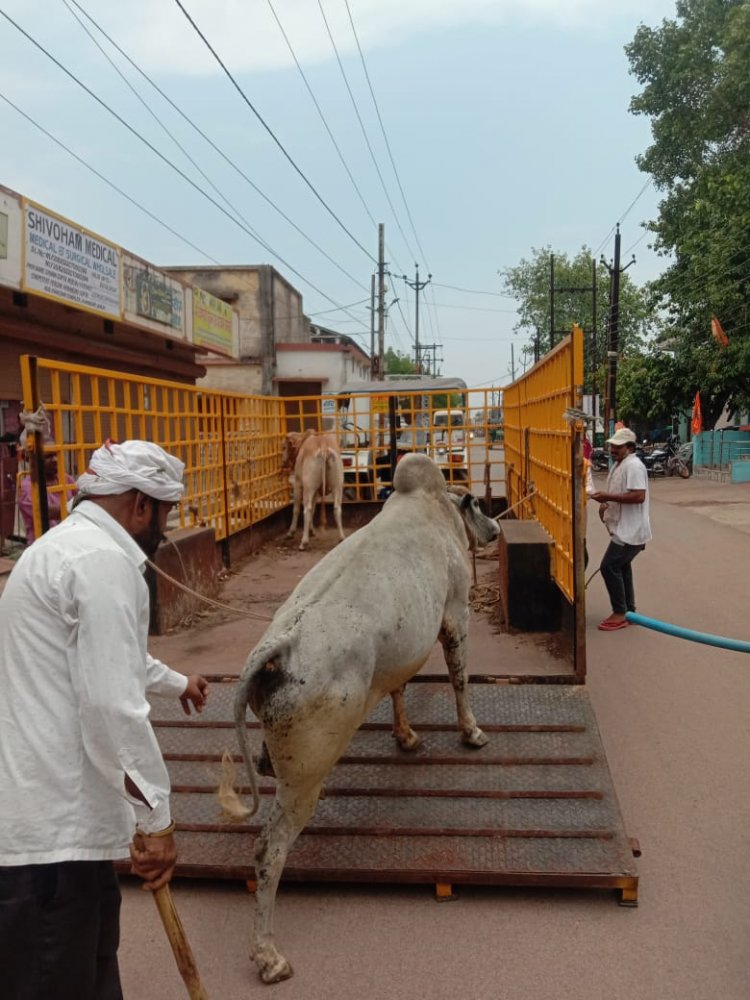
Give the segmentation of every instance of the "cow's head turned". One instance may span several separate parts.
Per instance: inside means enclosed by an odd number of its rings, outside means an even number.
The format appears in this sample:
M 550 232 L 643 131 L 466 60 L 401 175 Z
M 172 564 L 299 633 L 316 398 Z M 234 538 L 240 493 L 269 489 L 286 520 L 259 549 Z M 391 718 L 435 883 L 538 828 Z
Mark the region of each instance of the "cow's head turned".
M 456 506 L 464 524 L 470 551 L 488 544 L 499 536 L 500 530 L 496 522 L 484 514 L 477 499 L 464 487 L 449 487 L 448 496 L 451 502 Z

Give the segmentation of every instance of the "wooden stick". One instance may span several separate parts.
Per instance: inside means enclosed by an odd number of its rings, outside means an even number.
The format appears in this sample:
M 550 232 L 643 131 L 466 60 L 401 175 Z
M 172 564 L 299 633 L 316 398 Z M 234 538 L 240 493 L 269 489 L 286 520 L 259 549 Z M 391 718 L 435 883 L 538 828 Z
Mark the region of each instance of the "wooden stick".
M 190 1000 L 209 1000 L 208 995 L 201 981 L 193 953 L 173 901 L 169 885 L 165 885 L 159 889 L 155 890 L 153 894 L 164 928 L 168 938 L 180 973 L 186 986 Z

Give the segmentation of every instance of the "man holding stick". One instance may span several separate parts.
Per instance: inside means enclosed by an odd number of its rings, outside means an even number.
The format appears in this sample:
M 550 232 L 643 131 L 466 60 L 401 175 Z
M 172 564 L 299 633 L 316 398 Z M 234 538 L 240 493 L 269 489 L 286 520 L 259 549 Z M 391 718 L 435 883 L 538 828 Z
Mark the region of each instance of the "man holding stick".
M 201 676 L 183 677 L 146 653 L 150 601 L 142 569 L 161 541 L 170 509 L 183 496 L 183 463 L 149 441 L 108 442 L 93 454 L 88 471 L 78 479 L 72 514 L 23 552 L 0 599 L 0 977 L 9 1000 L 121 1000 L 118 958 L 120 892 L 112 861 L 131 855 L 132 871 L 144 879 L 146 889 L 157 890 L 169 882 L 177 859 L 169 801 L 169 779 L 149 719 L 148 693 L 178 695 L 188 715 L 191 703 L 200 713 L 207 697 L 207 683 Z

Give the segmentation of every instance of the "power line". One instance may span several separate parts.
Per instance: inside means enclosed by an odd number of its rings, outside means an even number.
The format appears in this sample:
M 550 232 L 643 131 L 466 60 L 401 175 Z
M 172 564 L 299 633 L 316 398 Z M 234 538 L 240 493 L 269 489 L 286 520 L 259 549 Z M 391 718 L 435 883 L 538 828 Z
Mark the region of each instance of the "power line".
M 351 171 L 335 138 L 298 58 L 271 0 L 267 0 L 268 5 L 286 43 L 290 53 L 329 137 L 344 168 L 373 226 L 377 224 Z
M 227 67 L 186 9 L 180 0 L 173 0 L 177 5 L 222 69 L 241 97 L 273 140 L 290 164 L 330 215 L 340 227 L 371 261 L 376 263 L 375 259 L 370 253 L 349 230 L 317 190 L 291 156 L 273 131 L 260 114 L 239 85 Z
M 245 174 L 140 67 L 81 5 L 77 0 L 69 0 L 127 61 L 160 95 L 256 192 L 262 198 L 300 235 L 342 273 L 361 288 L 366 290 L 364 285 L 344 268 L 308 235 Z M 62 0 L 70 12 L 130 89 L 193 165 L 222 199 L 251 230 L 251 225 L 238 209 L 226 198 L 137 92 L 68 4 L 68 0 Z
M 597 258 L 600 253 L 614 232 L 618 224 L 622 222 L 648 188 L 653 182 L 652 178 L 649 178 L 636 196 L 614 225 L 610 229 L 598 246 L 592 253 L 592 258 Z
M 434 282 L 435 287 L 440 287 L 470 294 L 486 295 L 504 298 L 513 299 L 515 300 L 516 296 L 504 293 L 489 291 L 469 289 L 451 285 Z
M 190 185 L 236 225 L 249 235 L 293 273 L 324 298 L 335 306 L 339 304 L 306 278 L 254 232 L 234 216 L 162 153 L 76 76 L 4 11 L 0 8 L 0 14 L 37 48 L 42 52 L 60 69 L 93 99 L 154 153 L 161 160 L 170 167 Z
M 413 233 L 418 247 L 426 266 L 430 269 L 427 263 L 426 256 L 420 242 L 403 188 L 379 107 L 355 26 L 348 0 L 344 0 L 353 33 L 366 79 L 390 161 L 407 215 Z
M 374 166 L 387 201 L 399 231 L 411 256 L 414 256 L 406 236 L 401 225 L 394 206 L 389 194 L 371 144 L 355 98 L 350 85 L 334 38 L 329 25 L 321 0 L 317 0 L 321 15 L 330 41 L 333 48 L 342 77 Z M 181 0 L 175 0 L 178 4 Z
M 32 125 L 55 143 L 107 185 L 165 229 L 201 255 L 217 265 L 221 262 L 182 235 L 102 174 L 87 161 L 77 154 L 58 138 L 51 133 L 14 103 L 6 96 L 0 92 L 0 98 L 5 102 Z
M 377 116 L 384 142 L 406 213 L 419 250 L 428 272 L 432 270 L 429 265 L 418 234 L 401 181 L 381 114 L 363 52 L 352 16 L 349 0 L 344 1 L 365 77 Z M 430 293 L 427 302 L 427 316 L 432 326 L 432 315 L 429 308 L 431 299 L 438 336 L 440 336 L 440 327 L 439 316 L 434 310 L 434 289 L 430 288 Z

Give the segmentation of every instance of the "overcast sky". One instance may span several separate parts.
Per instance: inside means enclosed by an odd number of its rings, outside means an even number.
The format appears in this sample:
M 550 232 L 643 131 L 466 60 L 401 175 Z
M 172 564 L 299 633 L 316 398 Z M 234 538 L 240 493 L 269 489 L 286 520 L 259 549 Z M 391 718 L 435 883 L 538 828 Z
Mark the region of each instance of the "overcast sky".
M 109 113 L 2 16 L 0 29 L 0 182 L 157 264 L 272 264 L 303 293 L 306 314 L 369 345 L 369 288 L 377 254 L 377 222 L 386 224 L 386 258 L 393 273 L 433 277 L 420 302 L 420 342 L 440 345 L 441 371 L 476 386 L 509 382 L 512 346 L 518 367 L 524 338 L 514 335 L 515 303 L 501 296 L 500 272 L 543 245 L 573 255 L 584 245 L 611 258 L 613 225 L 622 219 L 623 253 L 638 257 L 629 274 L 638 283 L 657 275 L 663 264 L 649 249 L 640 223 L 654 216 L 659 197 L 634 162 L 650 140 L 649 123 L 627 112 L 636 87 L 623 50 L 641 21 L 654 26 L 674 14 L 674 0 L 634 0 L 622 5 L 583 0 L 409 0 L 275 0 L 180 0 L 258 114 L 247 105 L 174 0 L 80 0 L 80 5 L 185 114 L 182 118 L 68 0 L 108 55 L 174 138 L 154 119 L 60 0 L 0 0 L 0 8 L 222 208 L 217 207 Z M 390 281 L 387 346 L 411 354 L 415 329 L 414 294 L 400 278 Z M 9 101 L 178 234 L 170 232 L 107 185 L 5 102 Z M 397 173 L 392 164 L 365 73 L 366 67 Z M 194 122 L 220 150 L 210 147 L 185 119 Z M 295 57 L 320 108 L 320 114 L 296 65 Z

